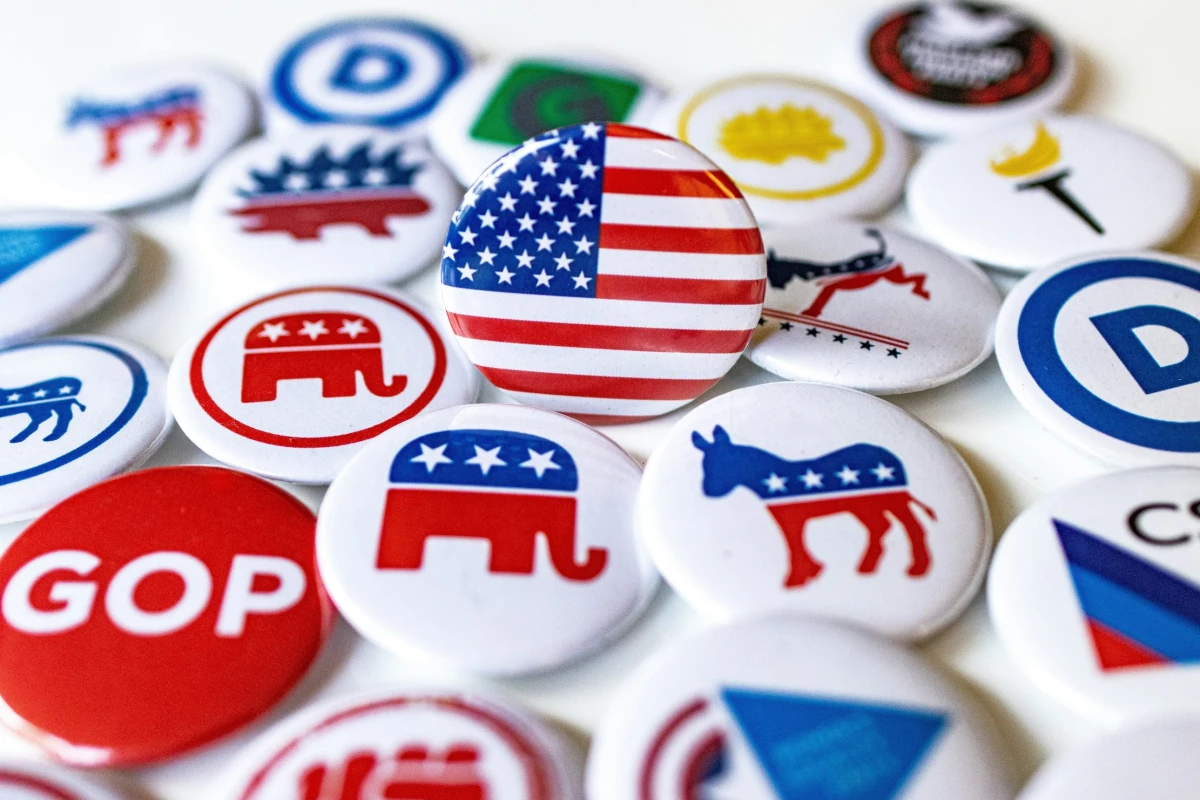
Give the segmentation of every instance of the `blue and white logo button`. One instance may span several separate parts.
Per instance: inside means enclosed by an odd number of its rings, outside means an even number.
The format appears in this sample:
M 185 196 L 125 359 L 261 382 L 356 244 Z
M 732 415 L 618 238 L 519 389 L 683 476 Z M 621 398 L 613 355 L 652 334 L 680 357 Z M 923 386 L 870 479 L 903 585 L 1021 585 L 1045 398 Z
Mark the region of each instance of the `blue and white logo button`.
M 1179 464 L 1200 465 L 1200 264 L 1184 259 L 1149 253 L 1105 256 L 1073 261 L 1032 275 L 1017 285 L 1006 300 L 998 322 L 996 352 L 1006 380 L 1021 404 L 1043 424 L 1082 449 L 1110 463 L 1125 465 Z
M 73 337 L 41 340 L 0 350 L 0 523 L 29 518 L 79 490 L 139 464 L 156 450 L 172 424 L 166 410 L 165 389 L 166 368 L 156 356 L 137 346 L 102 337 Z
M 272 134 L 302 125 L 341 123 L 404 129 L 417 134 L 423 132 L 423 122 L 448 88 L 462 75 L 469 58 L 461 45 L 443 32 L 410 20 L 384 18 L 347 20 L 327 25 L 308 33 L 286 49 L 272 71 L 266 99 L 267 127 Z

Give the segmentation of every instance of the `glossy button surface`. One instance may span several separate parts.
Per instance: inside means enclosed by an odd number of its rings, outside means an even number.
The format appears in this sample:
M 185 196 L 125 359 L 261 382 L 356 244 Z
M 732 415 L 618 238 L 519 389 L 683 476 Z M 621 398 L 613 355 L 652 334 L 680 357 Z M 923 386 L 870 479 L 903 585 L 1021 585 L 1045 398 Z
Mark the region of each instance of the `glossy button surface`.
M 895 127 L 857 99 L 829 85 L 786 74 L 751 74 L 732 76 L 712 84 L 673 94 L 655 117 L 657 128 L 690 144 L 714 160 L 735 181 L 763 225 L 791 224 L 844 216 L 881 214 L 899 198 L 910 159 L 907 141 Z
M 839 384 L 881 395 L 923 390 L 952 381 L 974 368 L 991 354 L 993 328 L 1001 298 L 993 283 L 979 268 L 928 243 L 877 224 L 848 221 L 829 221 L 801 226 L 770 228 L 763 233 L 768 253 L 768 289 L 761 320 L 746 355 L 754 363 L 785 378 Z
M 334 481 L 321 508 L 317 538 L 320 569 L 336 605 L 353 627 L 381 646 L 410 657 L 443 662 L 485 674 L 518 674 L 547 669 L 576 659 L 613 639 L 639 614 L 657 586 L 656 573 L 635 538 L 633 507 L 641 472 L 637 464 L 609 439 L 568 417 L 513 405 L 473 405 L 427 414 L 396 427 L 366 447 Z
M 441 265 L 442 298 L 452 327 L 467 355 L 493 384 L 522 403 L 565 413 L 591 423 L 622 422 L 655 417 L 687 403 L 717 382 L 736 361 L 753 332 L 762 304 L 766 272 L 762 241 L 755 218 L 729 177 L 693 148 L 671 138 L 626 125 L 589 123 L 540 135 L 496 161 L 468 191 L 446 239 Z
M 6 761 L 0 761 L 0 796 L 8 800 L 121 800 L 117 794 L 98 783 L 59 767 L 44 763 L 29 761 Z
M 75 492 L 140 464 L 155 452 L 170 430 L 171 421 L 166 402 L 166 367 L 158 357 L 139 346 L 106 337 L 65 337 L 44 339 L 0 349 L 0 522 L 28 519 Z
M 266 712 L 291 689 L 311 664 L 332 621 L 332 610 L 318 582 L 313 555 L 313 515 L 297 500 L 271 484 L 245 474 L 213 467 L 171 467 L 140 471 L 93 486 L 55 506 L 20 534 L 0 559 L 0 691 L 4 722 L 66 763 L 81 765 L 132 765 L 162 760 L 208 743 L 239 728 Z
M 227 157 L 206 179 L 193 205 L 193 237 L 214 262 L 232 266 L 274 287 L 337 282 L 382 283 L 401 279 L 434 262 L 461 194 L 450 175 L 420 143 L 406 143 L 398 134 L 361 127 L 319 126 L 278 138 L 256 140 Z
M 783 382 L 738 389 L 706 402 L 677 422 L 649 459 L 638 497 L 638 528 L 663 576 L 687 601 L 720 621 L 779 612 L 836 617 L 900 639 L 926 637 L 958 616 L 982 582 L 991 546 L 990 525 L 982 493 L 960 457 L 935 433 L 901 409 L 869 395 L 826 385 Z
M 304 483 L 328 483 L 367 440 L 420 413 L 473 401 L 479 378 L 424 308 L 399 294 L 382 289 L 329 286 L 290 290 L 263 297 L 230 312 L 200 337 L 182 349 L 173 362 L 169 380 L 170 403 L 182 429 L 202 449 L 222 462 L 270 477 Z

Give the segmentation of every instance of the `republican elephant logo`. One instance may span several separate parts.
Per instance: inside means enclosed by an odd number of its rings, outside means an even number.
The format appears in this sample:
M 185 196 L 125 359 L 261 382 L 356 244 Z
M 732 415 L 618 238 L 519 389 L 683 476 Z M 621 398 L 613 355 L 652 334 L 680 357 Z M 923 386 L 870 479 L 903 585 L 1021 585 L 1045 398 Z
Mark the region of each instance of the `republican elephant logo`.
M 69 110 L 66 125 L 69 130 L 85 125 L 94 125 L 100 128 L 103 138 L 103 152 L 100 167 L 110 167 L 121 161 L 121 137 L 132 128 L 150 125 L 156 128 L 159 136 L 150 148 L 154 154 L 162 152 L 179 129 L 184 132 L 184 147 L 194 150 L 201 142 L 203 117 L 200 90 L 193 86 L 181 85 L 130 101 L 105 101 L 86 99 L 76 99 Z
M 402 374 L 385 378 L 381 332 L 375 322 L 361 315 L 327 311 L 318 311 L 272 317 L 252 327 L 245 337 L 241 398 L 243 403 L 269 402 L 276 400 L 278 383 L 287 380 L 320 379 L 324 398 L 353 397 L 359 392 L 359 375 L 367 392 L 379 397 L 394 397 L 404 392 L 408 378 Z
M 709 498 L 721 498 L 741 486 L 761 497 L 783 534 L 790 556 L 790 568 L 784 583 L 785 588 L 800 587 L 817 578 L 824 569 L 805 547 L 805 529 L 810 520 L 849 513 L 867 530 L 868 544 L 856 570 L 861 574 L 873 574 L 884 552 L 883 540 L 895 521 L 903 527 L 910 545 L 911 559 L 907 574 L 915 579 L 926 574 L 932 565 L 924 525 L 913 509 L 921 510 L 932 520 L 936 520 L 935 511 L 908 492 L 906 470 L 897 455 L 882 447 L 861 442 L 810 460 L 789 461 L 762 449 L 733 443 L 724 427 L 714 427 L 711 440 L 694 430 L 691 441 L 702 452 L 703 492 Z
M 58 377 L 26 386 L 12 389 L 0 389 L 0 418 L 27 415 L 29 419 L 28 425 L 11 439 L 10 443 L 18 444 L 27 440 L 51 417 L 55 418 L 53 429 L 41 440 L 45 442 L 57 441 L 67 434 L 76 406 L 81 411 L 86 411 L 86 407 L 77 399 L 83 386 L 81 380 L 74 377 Z
M 596 579 L 606 567 L 608 552 L 602 548 L 589 547 L 581 559 L 577 557 L 576 514 L 577 468 L 569 452 L 555 442 L 534 435 L 500 430 L 451 430 L 427 434 L 406 444 L 393 459 L 376 564 L 380 570 L 421 570 L 427 539 L 438 537 L 465 538 L 486 541 L 490 547 L 488 571 L 496 574 L 533 575 L 538 537 L 546 538 L 552 568 L 566 581 L 585 582 Z
M 491 797 L 488 784 L 480 769 L 481 753 L 477 746 L 467 743 L 455 743 L 439 753 L 422 744 L 404 745 L 392 756 L 383 756 L 371 751 L 356 751 L 339 763 L 317 763 L 303 771 L 300 777 L 297 796 L 301 800 L 366 800 L 370 798 L 384 798 L 400 800 L 487 800 Z

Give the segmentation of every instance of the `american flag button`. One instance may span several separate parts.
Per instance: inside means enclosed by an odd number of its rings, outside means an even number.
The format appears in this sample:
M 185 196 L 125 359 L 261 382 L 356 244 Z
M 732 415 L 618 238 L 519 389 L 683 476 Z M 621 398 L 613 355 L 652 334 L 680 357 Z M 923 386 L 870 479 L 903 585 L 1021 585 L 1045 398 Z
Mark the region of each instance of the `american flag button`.
M 125 225 L 113 217 L 82 212 L 44 211 L 8 211 L 0 214 L 0 346 L 26 340 L 71 323 L 100 306 L 121 287 L 133 268 L 136 256 L 131 234 Z
M 992 353 L 993 327 L 1000 308 L 1000 294 L 990 279 L 975 265 L 932 245 L 885 226 L 845 220 L 769 228 L 764 231 L 768 262 L 768 288 L 761 319 L 745 357 L 781 377 L 841 385 L 877 394 L 894 394 L 924 390 L 955 380 L 975 368 Z
M 333 623 L 334 613 L 318 579 L 314 556 L 312 512 L 293 496 L 261 478 L 219 467 L 161 467 L 131 472 L 84 489 L 50 509 L 16 537 L 0 558 L 0 687 L 4 723 L 60 761 L 77 766 L 126 766 L 158 762 L 201 747 L 244 727 L 271 709 L 305 675 Z
M 639 668 L 610 699 L 594 735 L 586 769 L 585 786 L 588 798 L 771 800 L 945 800 L 952 797 L 979 800 L 1009 800 L 1015 791 L 1008 777 L 1008 765 L 991 724 L 971 698 L 912 651 L 855 627 L 785 615 L 715 627 L 671 645 Z
M 736 184 L 763 225 L 785 225 L 850 216 L 869 217 L 884 213 L 900 198 L 910 162 L 910 145 L 899 129 L 860 100 L 832 86 L 809 79 L 785 74 L 737 75 L 670 95 L 656 114 L 654 127 L 690 144 L 713 159 Z
M 621 124 L 586 123 L 543 133 L 500 158 L 469 188 L 448 232 L 441 262 L 442 298 L 451 326 L 468 357 L 495 386 L 522 403 L 567 414 L 590 423 L 628 422 L 659 416 L 691 401 L 723 378 L 748 343 L 759 319 L 765 290 L 766 265 L 761 235 L 753 214 L 729 177 L 695 149 L 667 136 Z
M 573 661 L 613 640 L 638 616 L 657 587 L 657 575 L 634 535 L 633 505 L 641 472 L 638 464 L 607 437 L 565 416 L 522 406 L 484 404 L 441 410 L 404 423 L 366 446 L 334 481 L 321 507 L 317 536 L 318 563 L 330 594 L 343 616 L 363 635 L 385 649 L 407 656 L 491 675 L 518 675 L 549 669 Z
M 386 283 L 400 280 L 431 264 L 439 253 L 451 217 L 462 195 L 452 177 L 431 155 L 425 146 L 390 132 L 361 127 L 323 126 L 304 129 L 279 139 L 260 139 L 231 154 L 207 176 L 197 196 L 191 217 L 196 245 L 206 250 L 214 264 L 234 266 L 240 273 L 258 278 L 267 288 L 335 282 Z
M 41 202 L 58 207 L 101 211 L 125 209 L 176 196 L 192 189 L 216 162 L 251 132 L 257 122 L 251 93 L 235 79 L 214 68 L 180 63 L 165 63 L 102 76 L 35 113 L 36 139 L 26 158 L 35 180 L 29 188 Z
M 167 368 L 156 355 L 136 345 L 104 336 L 46 338 L 0 349 L 0 523 L 29 519 L 79 490 L 141 464 L 157 450 L 173 426 L 166 402 Z
M 250 745 L 226 773 L 220 796 L 232 800 L 293 800 L 297 798 L 421 798 L 453 800 L 581 800 L 582 758 L 560 733 L 532 714 L 503 700 L 455 691 L 426 688 L 376 692 L 345 697 L 309 708 L 281 722 Z
M 10 800 L 123 800 L 118 794 L 100 782 L 64 768 L 42 762 L 3 760 L 0 764 L 0 796 Z
M 261 297 L 231 311 L 181 350 L 172 364 L 168 382 L 169 401 L 181 428 L 201 449 L 221 462 L 265 476 L 299 483 L 326 484 L 371 439 L 418 414 L 474 401 L 479 379 L 441 323 L 415 301 L 388 289 L 345 286 L 319 286 L 292 289 Z
M 666 435 L 647 463 L 637 502 L 638 530 L 663 577 L 687 602 L 721 621 L 774 614 L 816 615 L 834 618 L 895 638 L 919 641 L 956 619 L 980 588 L 992 550 L 990 519 L 982 492 L 963 460 L 943 439 L 910 414 L 876 397 L 844 388 L 814 383 L 778 382 L 735 390 L 707 402 L 683 417 Z

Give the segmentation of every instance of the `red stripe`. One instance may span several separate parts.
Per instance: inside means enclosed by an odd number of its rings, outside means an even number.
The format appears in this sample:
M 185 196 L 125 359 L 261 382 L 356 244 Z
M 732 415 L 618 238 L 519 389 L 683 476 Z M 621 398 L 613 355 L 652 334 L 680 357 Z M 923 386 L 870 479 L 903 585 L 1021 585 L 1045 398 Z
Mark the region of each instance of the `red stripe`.
M 699 198 L 738 199 L 742 197 L 732 180 L 724 173 L 718 170 L 669 170 L 605 167 L 603 174 L 603 194 L 650 195 Z
M 761 304 L 765 296 L 765 280 L 711 280 L 598 274 L 596 296 L 605 299 L 725 305 Z
M 519 344 L 648 352 L 707 353 L 738 353 L 743 351 L 754 330 L 704 330 L 631 327 L 501 319 L 458 314 L 447 312 L 452 329 L 462 338 Z
M 480 371 L 498 388 L 504 390 L 553 395 L 595 398 L 643 400 L 691 400 L 718 382 L 721 378 L 703 379 L 661 379 L 592 375 L 578 375 L 514 370 L 480 366 Z
M 622 138 L 657 139 L 672 139 L 673 137 L 656 132 L 643 128 L 616 123 L 608 123 L 605 132 L 607 136 Z
M 601 223 L 600 248 L 668 252 L 751 255 L 764 253 L 759 228 L 724 229 L 687 228 Z

